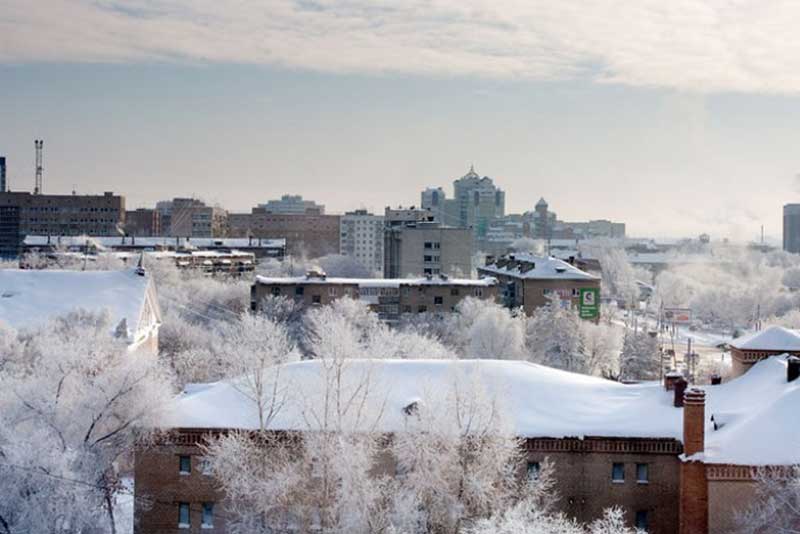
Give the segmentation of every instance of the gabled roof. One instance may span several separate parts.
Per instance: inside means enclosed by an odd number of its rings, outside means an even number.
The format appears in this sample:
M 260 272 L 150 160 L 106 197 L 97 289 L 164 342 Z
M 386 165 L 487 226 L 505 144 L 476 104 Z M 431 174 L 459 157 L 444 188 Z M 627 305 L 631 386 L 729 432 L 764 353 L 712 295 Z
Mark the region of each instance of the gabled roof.
M 732 347 L 743 350 L 784 351 L 789 352 L 800 351 L 800 335 L 796 331 L 790 330 L 780 326 L 771 326 L 765 329 L 746 336 L 734 339 L 729 343 Z
M 109 311 L 112 324 L 115 330 L 124 319 L 129 343 L 137 342 L 140 332 L 155 325 L 143 322 L 143 310 L 148 302 L 156 316 L 149 318 L 150 322 L 159 320 L 159 313 L 150 276 L 146 273 L 132 269 L 113 271 L 22 270 L 6 269 L 0 271 L 0 322 L 5 323 L 16 329 L 32 328 L 40 325 L 51 319 L 80 309 L 92 312 Z
M 515 253 L 500 258 L 493 263 L 478 268 L 480 272 L 494 274 L 510 276 L 523 279 L 554 279 L 577 280 L 600 280 L 598 276 L 588 273 L 564 261 L 554 257 L 537 256 L 526 253 Z

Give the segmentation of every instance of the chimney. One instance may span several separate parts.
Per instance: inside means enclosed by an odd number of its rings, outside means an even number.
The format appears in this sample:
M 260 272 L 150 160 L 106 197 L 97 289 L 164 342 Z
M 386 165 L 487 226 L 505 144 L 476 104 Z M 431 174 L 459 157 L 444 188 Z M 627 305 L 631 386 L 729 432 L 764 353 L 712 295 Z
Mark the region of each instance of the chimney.
M 666 391 L 673 391 L 675 388 L 675 383 L 679 380 L 683 378 L 681 374 L 678 371 L 672 370 L 665 374 L 664 379 L 664 385 Z
M 684 394 L 684 412 L 683 431 L 684 453 L 687 457 L 704 451 L 705 405 L 705 393 L 702 389 L 692 388 Z
M 704 451 L 705 407 L 705 391 L 693 388 L 686 392 L 684 399 L 683 428 L 683 438 L 684 456 L 680 465 L 679 518 L 679 534 L 707 534 L 709 530 L 709 506 L 708 483 L 706 472 L 706 466 L 703 460 L 691 457 Z
M 800 359 L 796 356 L 789 356 L 787 359 L 787 382 L 792 382 L 797 379 L 800 375 Z
M 687 387 L 687 381 L 683 377 L 679 377 L 673 382 L 674 400 L 674 407 L 684 407 L 684 394 Z

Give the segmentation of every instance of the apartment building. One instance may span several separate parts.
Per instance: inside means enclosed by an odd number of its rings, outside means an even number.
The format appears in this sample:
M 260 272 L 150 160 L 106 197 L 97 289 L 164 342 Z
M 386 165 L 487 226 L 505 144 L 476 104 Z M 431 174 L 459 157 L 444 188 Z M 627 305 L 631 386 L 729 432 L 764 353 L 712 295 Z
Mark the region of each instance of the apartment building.
M 355 210 L 342 215 L 340 221 L 340 253 L 354 259 L 370 273 L 375 273 L 379 276 L 383 276 L 384 260 L 383 248 L 384 244 L 384 217 L 380 215 L 375 215 L 363 210 Z
M 397 278 L 443 274 L 456 277 L 469 277 L 472 272 L 472 231 L 467 228 L 445 227 L 438 223 L 420 223 L 387 227 L 384 234 L 384 275 L 388 278 Z
M 304 200 L 301 195 L 283 195 L 279 200 L 269 200 L 266 204 L 261 204 L 257 207 L 264 209 L 267 213 L 282 214 L 306 214 L 325 215 L 325 206 L 310 200 Z
M 554 298 L 563 306 L 577 309 L 581 317 L 587 319 L 598 319 L 600 311 L 600 277 L 583 271 L 568 262 L 552 257 L 544 257 L 523 253 L 514 253 L 495 258 L 491 256 L 487 257 L 486 264 L 478 269 L 479 275 L 496 277 L 501 285 L 501 297 L 506 305 L 511 308 L 521 307 L 527 315 L 532 315 L 536 308 L 550 304 Z
M 472 297 L 494 302 L 498 299 L 497 282 L 493 277 L 476 280 L 452 278 L 440 275 L 417 278 L 387 279 L 329 278 L 323 273 L 313 271 L 302 277 L 257 277 L 251 289 L 251 309 L 256 312 L 260 304 L 266 297 L 285 297 L 306 306 L 327 305 L 340 298 L 347 297 L 365 302 L 384 321 L 395 322 L 406 316 L 429 313 L 434 314 L 451 313 L 464 298 Z

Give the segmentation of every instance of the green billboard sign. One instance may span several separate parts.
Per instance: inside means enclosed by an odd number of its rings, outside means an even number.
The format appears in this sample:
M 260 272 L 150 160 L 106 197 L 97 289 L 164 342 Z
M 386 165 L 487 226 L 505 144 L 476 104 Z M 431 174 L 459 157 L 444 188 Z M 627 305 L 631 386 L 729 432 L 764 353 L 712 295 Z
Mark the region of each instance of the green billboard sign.
M 579 316 L 584 319 L 593 319 L 599 317 L 599 288 L 580 288 Z

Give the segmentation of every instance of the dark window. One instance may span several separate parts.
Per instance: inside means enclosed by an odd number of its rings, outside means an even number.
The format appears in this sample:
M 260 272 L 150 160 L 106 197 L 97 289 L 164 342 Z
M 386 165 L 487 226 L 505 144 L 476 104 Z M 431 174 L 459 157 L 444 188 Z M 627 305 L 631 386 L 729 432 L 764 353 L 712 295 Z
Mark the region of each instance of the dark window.
M 527 467 L 527 475 L 529 480 L 539 480 L 540 471 L 541 467 L 539 462 L 528 462 Z
M 423 313 L 427 312 L 427 307 L 423 305 L 420 305 L 418 308 L 418 313 Z
M 424 274 L 427 275 L 432 274 L 432 269 L 429 268 L 425 268 L 424 270 Z M 422 291 L 422 288 L 421 289 Z
M 451 288 L 450 292 L 451 296 L 458 296 L 459 294 L 459 289 L 457 288 Z
M 434 304 L 438 305 L 442 305 L 443 303 L 443 297 L 439 296 L 435 296 L 434 299 Z
M 273 286 L 271 289 L 271 294 L 274 296 L 279 296 L 281 292 L 281 291 L 280 287 L 276 286 Z
M 304 295 L 304 287 L 300 286 L 299 286 L 295 288 L 295 295 L 300 296 Z
M 637 510 L 635 516 L 635 528 L 642 530 L 647 531 L 649 523 L 648 510 Z
M 312 303 L 316 304 L 320 304 L 321 302 L 321 296 L 319 295 L 313 295 L 312 298 Z
M 404 305 L 403 308 L 403 313 L 411 313 L 412 311 L 412 307 L 408 305 Z
M 424 258 L 424 262 L 431 262 L 432 260 L 432 256 L 428 255 L 425 255 Z
M 187 474 L 191 473 L 191 456 L 179 456 L 179 472 L 182 474 Z
M 178 503 L 179 511 L 178 524 L 179 528 L 190 528 L 190 510 L 189 503 L 181 502 Z
M 612 482 L 624 482 L 624 463 L 612 463 Z
M 426 249 L 430 249 L 434 247 L 433 246 L 432 242 L 425 242 L 424 244 L 424 248 Z
M 637 473 L 637 483 L 642 483 L 646 484 L 649 480 L 649 473 L 648 464 L 644 463 L 639 463 L 636 465 Z
M 213 527 L 214 517 L 214 503 L 210 502 L 207 502 L 202 504 L 202 522 L 201 526 L 205 528 L 209 528 Z

